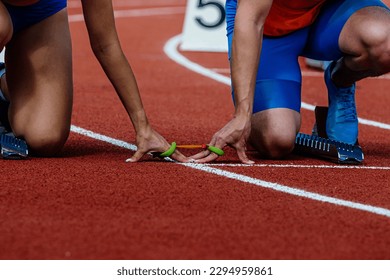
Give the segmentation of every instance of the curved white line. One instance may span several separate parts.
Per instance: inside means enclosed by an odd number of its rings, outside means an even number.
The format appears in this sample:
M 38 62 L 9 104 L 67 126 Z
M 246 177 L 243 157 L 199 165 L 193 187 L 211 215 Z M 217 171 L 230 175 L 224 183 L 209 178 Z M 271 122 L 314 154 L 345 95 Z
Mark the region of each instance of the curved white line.
M 231 84 L 230 78 L 219 74 L 211 70 L 191 61 L 177 51 L 177 47 L 181 41 L 182 37 L 181 35 L 177 35 L 169 40 L 167 42 L 164 46 L 164 51 L 167 56 L 174 61 L 179 64 L 190 70 L 212 79 L 219 82 L 230 86 Z
M 168 41 L 164 47 L 164 51 L 168 57 L 177 63 L 188 69 L 193 71 L 201 75 L 208 77 L 224 84 L 230 86 L 231 84 L 230 78 L 215 72 L 200 65 L 189 60 L 179 53 L 177 49 L 178 46 L 181 42 L 182 38 L 182 34 L 173 37 Z M 371 126 L 387 130 L 390 130 L 390 124 L 383 123 L 367 119 L 359 118 L 359 122 L 362 124 Z M 309 110 L 314 111 L 315 106 L 304 102 L 301 102 L 301 108 Z

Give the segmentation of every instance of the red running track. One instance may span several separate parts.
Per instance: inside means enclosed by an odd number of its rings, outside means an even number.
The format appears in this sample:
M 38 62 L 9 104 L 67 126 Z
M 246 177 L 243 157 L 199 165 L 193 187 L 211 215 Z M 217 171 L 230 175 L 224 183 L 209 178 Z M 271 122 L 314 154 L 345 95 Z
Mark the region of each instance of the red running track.
M 134 143 L 134 131 L 112 87 L 95 60 L 90 49 L 84 23 L 76 17 L 70 17 L 74 48 L 75 94 L 74 100 L 73 131 L 61 157 L 49 159 L 32 158 L 24 161 L 0 161 L 2 173 L 0 192 L 0 259 L 390 259 L 390 203 L 389 112 L 388 77 L 363 81 L 358 84 L 358 111 L 361 118 L 381 123 L 382 128 L 361 123 L 359 140 L 365 151 L 365 164 L 357 168 L 349 168 L 316 159 L 294 156 L 282 161 L 265 161 L 250 153 L 256 163 L 253 167 L 240 165 L 233 151 L 226 148 L 227 154 L 212 165 L 183 165 L 146 158 L 138 164 L 128 164 L 124 162 L 132 153 L 130 143 Z M 137 76 L 144 103 L 151 122 L 168 140 L 180 143 L 204 143 L 230 118 L 233 109 L 228 86 L 192 71 L 178 64 L 166 55 L 163 48 L 169 40 L 182 32 L 185 6 L 185 0 L 153 0 L 121 1 L 114 1 L 116 10 L 130 11 L 127 16 L 117 17 L 117 25 L 123 46 Z M 326 105 L 326 94 L 320 72 L 304 69 L 303 102 L 313 105 Z M 200 53 L 182 53 L 186 58 L 207 68 L 219 68 L 220 73 L 227 70 L 226 54 Z M 313 111 L 302 109 L 303 132 L 309 133 L 314 120 Z M 77 1 L 69 1 L 70 15 L 78 15 L 82 12 Z M 134 16 L 137 10 L 158 12 L 152 16 Z

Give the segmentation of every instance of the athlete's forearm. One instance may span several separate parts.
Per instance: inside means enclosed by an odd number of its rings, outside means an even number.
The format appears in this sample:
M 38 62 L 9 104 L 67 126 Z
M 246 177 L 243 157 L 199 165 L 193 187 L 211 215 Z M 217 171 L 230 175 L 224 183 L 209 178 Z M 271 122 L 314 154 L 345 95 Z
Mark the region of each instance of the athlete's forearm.
M 127 60 L 122 51 L 118 49 L 118 46 L 112 46 L 104 52 L 95 52 L 95 54 L 105 72 L 115 89 L 132 122 L 135 129 L 138 133 L 142 129 L 146 128 L 149 124 L 141 99 L 136 79 L 130 65 Z
M 231 69 L 232 81 L 236 111 L 239 114 L 246 114 L 251 115 L 253 105 L 253 101 L 257 70 L 261 46 L 261 42 L 259 33 L 251 27 L 247 28 L 247 27 L 241 29 L 241 26 L 236 26 L 232 46 Z
M 263 26 L 272 1 L 263 1 L 241 0 L 238 5 L 235 23 L 232 47 L 231 67 L 232 75 L 232 83 L 235 96 L 236 114 L 244 114 L 249 117 L 252 113 L 254 92 L 256 83 L 257 70 L 261 51 Z
M 82 0 L 84 15 L 92 48 L 95 55 L 115 89 L 131 120 L 136 131 L 138 132 L 143 129 L 148 128 L 149 124 L 143 106 L 134 74 L 121 48 L 116 29 L 114 20 L 112 4 L 111 0 Z

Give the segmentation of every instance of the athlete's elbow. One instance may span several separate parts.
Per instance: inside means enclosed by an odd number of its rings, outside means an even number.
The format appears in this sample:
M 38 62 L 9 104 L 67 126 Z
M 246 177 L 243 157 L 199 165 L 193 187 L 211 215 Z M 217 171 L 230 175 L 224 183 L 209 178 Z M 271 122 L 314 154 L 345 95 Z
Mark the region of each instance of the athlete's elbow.
M 118 44 L 117 44 L 110 42 L 102 42 L 98 40 L 94 41 L 91 41 L 91 48 L 94 54 L 97 58 L 100 58 L 111 55 L 113 53 L 118 49 Z

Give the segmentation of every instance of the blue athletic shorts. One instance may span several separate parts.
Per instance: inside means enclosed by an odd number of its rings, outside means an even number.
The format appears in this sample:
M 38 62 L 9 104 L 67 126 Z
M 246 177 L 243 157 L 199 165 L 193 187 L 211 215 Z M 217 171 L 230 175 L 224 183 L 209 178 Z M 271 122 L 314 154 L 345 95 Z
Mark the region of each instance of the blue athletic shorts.
M 315 22 L 310 26 L 281 37 L 270 37 L 264 36 L 260 61 L 258 69 L 254 101 L 253 113 L 273 108 L 288 108 L 300 112 L 301 102 L 301 72 L 297 57 L 302 56 L 320 60 L 337 60 L 343 56 L 338 44 L 339 36 L 344 25 L 353 13 L 362 8 L 370 6 L 378 6 L 387 7 L 379 0 L 332 0 L 325 4 Z M 226 0 L 226 11 L 227 31 L 229 51 L 229 58 L 230 60 L 234 25 L 237 4 L 237 0 Z
M 66 7 L 67 3 L 67 0 L 41 0 L 34 4 L 27 6 L 15 6 L 4 3 L 10 15 L 13 25 L 14 33 L 20 32 L 19 31 L 37 23 L 53 15 Z

